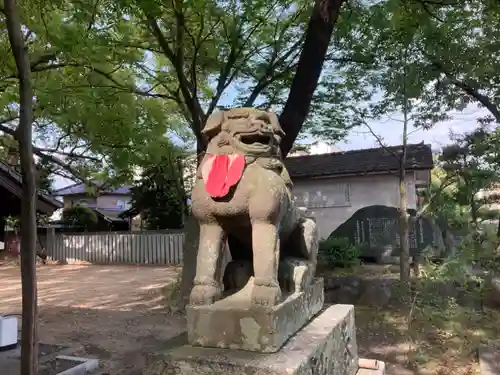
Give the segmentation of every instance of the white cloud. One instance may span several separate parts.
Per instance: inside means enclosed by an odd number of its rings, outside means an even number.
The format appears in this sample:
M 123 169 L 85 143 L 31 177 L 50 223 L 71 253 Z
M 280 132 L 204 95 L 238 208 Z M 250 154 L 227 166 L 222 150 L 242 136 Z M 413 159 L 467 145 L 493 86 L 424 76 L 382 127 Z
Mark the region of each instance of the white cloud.
M 452 119 L 438 124 L 429 130 L 415 129 L 409 129 L 410 133 L 408 140 L 411 143 L 419 143 L 423 141 L 428 144 L 431 144 L 433 148 L 437 150 L 447 144 L 451 143 L 449 136 L 450 132 L 461 133 L 471 131 L 478 126 L 477 118 L 486 116 L 488 114 L 487 110 L 478 108 L 476 105 L 470 105 L 462 112 L 455 112 L 450 114 Z M 390 145 L 397 145 L 402 143 L 402 123 L 397 119 L 391 120 L 372 122 L 371 127 L 374 133 L 382 137 L 385 144 Z M 379 145 L 374 136 L 370 133 L 366 127 L 361 127 L 352 130 L 347 138 L 343 141 L 336 144 L 339 147 L 344 150 L 360 149 L 374 147 L 378 147 Z
M 309 154 L 315 155 L 318 154 L 333 153 L 331 152 L 339 151 L 337 147 L 328 144 L 324 142 L 318 142 L 318 143 L 311 146 L 309 150 Z

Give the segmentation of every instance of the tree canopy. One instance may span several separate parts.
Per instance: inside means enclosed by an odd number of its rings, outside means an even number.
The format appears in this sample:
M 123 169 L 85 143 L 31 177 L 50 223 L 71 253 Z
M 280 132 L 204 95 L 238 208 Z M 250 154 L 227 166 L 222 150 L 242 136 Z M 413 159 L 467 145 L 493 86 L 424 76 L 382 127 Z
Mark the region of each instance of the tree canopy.
M 479 119 L 483 123 L 500 122 L 499 105 L 498 65 L 499 42 L 498 29 L 500 6 L 499 2 L 483 1 L 410 1 L 386 0 L 379 2 L 356 2 L 350 9 L 349 18 L 341 18 L 333 43 L 347 62 L 343 66 L 349 79 L 359 89 L 360 83 L 371 100 L 358 108 L 363 119 L 367 120 L 400 110 L 403 89 L 410 100 L 411 120 L 415 127 L 429 128 L 440 121 L 450 118 L 450 110 L 462 110 L 471 102 L 490 111 L 488 117 Z M 403 66 L 407 77 L 406 84 L 402 85 L 401 75 Z
M 20 3 L 22 21 L 24 26 L 24 37 L 29 50 L 35 98 L 34 105 L 34 152 L 37 157 L 58 167 L 55 172 L 82 178 L 88 177 L 92 172 L 103 172 L 113 175 L 124 172 L 129 177 L 127 167 L 142 158 L 143 148 L 156 139 L 163 137 L 169 127 L 168 120 L 168 106 L 147 96 L 135 95 L 127 88 L 135 85 L 136 78 L 130 67 L 122 67 L 127 61 L 121 53 L 100 44 L 96 38 L 97 25 L 94 30 L 88 22 L 92 15 L 85 12 L 84 3 L 42 2 L 25 1 Z M 15 136 L 19 115 L 19 101 L 15 68 L 5 32 L 0 38 L 0 51 L 5 57 L 0 68 L 0 130 L 5 134 Z M 113 78 L 116 84 L 110 85 L 107 71 L 115 70 Z M 0 27 L 6 27 L 0 16 Z
M 310 2 L 300 0 L 260 1 L 243 2 L 234 0 L 228 2 L 212 1 L 176 1 L 168 4 L 131 0 L 125 0 L 117 2 L 100 1 L 95 22 L 105 25 L 106 32 L 102 32 L 102 27 L 89 28 L 94 38 L 105 49 L 118 51 L 116 57 L 120 60 L 126 59 L 126 66 L 133 70 L 136 79 L 134 88 L 129 87 L 133 92 L 160 99 L 161 103 L 171 109 L 170 117 L 191 128 L 199 144 L 203 142 L 200 132 L 208 116 L 218 107 L 226 105 L 261 106 L 281 111 L 287 99 L 299 61 L 302 47 L 307 36 L 306 27 L 308 18 L 320 11 Z M 317 100 L 309 117 L 319 121 L 322 117 L 326 118 L 326 107 L 321 103 L 336 103 L 338 108 L 347 104 L 342 98 L 340 85 L 335 91 L 326 90 L 326 82 L 320 81 L 320 87 L 325 86 L 321 100 Z M 324 18 L 335 18 L 332 14 L 340 8 L 342 1 L 318 1 L 318 3 L 332 4 Z M 343 135 L 350 122 L 338 122 L 328 125 L 332 127 L 339 123 L 337 136 Z M 120 73 L 108 69 L 105 75 L 111 85 L 115 86 L 115 75 Z M 338 115 L 349 112 L 337 108 Z M 327 64 L 336 60 L 327 56 Z M 323 36 L 328 46 L 329 34 Z M 329 27 L 333 29 L 333 19 Z M 323 18 L 315 21 L 321 23 Z
M 490 205 L 499 201 L 498 193 L 495 192 L 500 181 L 500 135 L 498 130 L 491 132 L 480 128 L 473 132 L 454 136 L 455 143 L 444 148 L 440 159 L 448 181 L 454 184 L 453 198 L 458 205 L 466 206 L 469 210 L 472 223 L 476 224 L 479 219 L 498 218 L 498 211 L 489 209 Z M 489 190 L 495 194 L 488 194 Z
M 316 6 L 306 1 L 197 2 L 154 3 L 137 0 L 86 2 L 81 1 L 55 2 L 24 0 L 19 2 L 25 38 L 29 51 L 35 96 L 34 114 L 35 154 L 60 167 L 53 171 L 87 178 L 92 172 L 130 178 L 129 166 L 142 159 L 145 146 L 173 131 L 185 140 L 194 134 L 201 144 L 201 127 L 212 111 L 223 104 L 267 106 L 280 110 L 286 99 L 297 68 L 304 39 L 322 38 L 325 49 L 343 1 L 318 1 Z M 9 57 L 0 70 L 0 130 L 14 137 L 19 114 L 16 75 L 13 62 Z M 314 74 L 319 76 L 324 57 L 321 50 L 313 65 L 303 66 L 301 77 L 312 84 L 301 92 L 312 94 L 316 86 Z M 287 124 L 301 126 L 310 104 L 304 97 L 289 112 Z M 0 41 L 0 49 L 7 57 L 11 55 L 4 36 Z M 345 134 L 346 123 L 338 127 L 338 136 Z M 338 92 L 332 92 L 339 104 L 343 105 Z M 314 27 L 305 28 L 310 17 Z M 290 147 L 297 134 L 291 134 Z
M 181 229 L 184 225 L 184 218 L 187 210 L 186 203 L 186 195 L 183 182 L 182 154 L 179 150 L 169 143 L 165 142 L 162 147 L 157 148 L 144 163 L 144 167 L 139 179 L 131 189 L 132 198 L 131 201 L 131 210 L 134 214 L 139 212 L 146 224 L 146 229 L 152 230 L 167 229 Z
M 25 37 L 29 48 L 36 100 L 34 108 L 35 154 L 53 164 L 55 172 L 86 177 L 100 173 L 99 177 L 131 178 L 133 166 L 143 159 L 151 143 L 174 133 L 186 142 L 195 138 L 202 144 L 200 131 L 208 115 L 218 107 L 241 105 L 269 107 L 280 113 L 300 104 L 296 99 L 286 105 L 292 91 L 301 83 L 305 102 L 307 80 L 295 79 L 305 68 L 301 53 L 314 59 L 309 49 L 311 36 L 325 35 L 328 47 L 322 69 L 302 133 L 333 141 L 343 138 L 352 127 L 401 109 L 402 73 L 408 77 L 405 87 L 411 108 L 413 125 L 427 127 L 449 117 L 449 110 L 462 109 L 472 101 L 483 106 L 491 113 L 482 123 L 498 119 L 497 52 L 499 3 L 479 0 L 465 2 L 415 0 L 404 2 L 389 0 L 375 2 L 319 0 L 315 3 L 299 0 L 260 1 L 176 1 L 172 3 L 131 0 L 88 2 L 77 0 L 55 2 L 24 0 L 19 2 Z M 0 69 L 0 130 L 13 136 L 18 117 L 17 81 L 12 58 L 7 58 Z M 289 111 L 281 116 L 285 130 L 291 125 L 302 112 Z M 0 51 L 9 56 L 9 47 L 4 32 L 0 38 Z M 328 44 L 329 34 L 333 29 L 333 39 Z

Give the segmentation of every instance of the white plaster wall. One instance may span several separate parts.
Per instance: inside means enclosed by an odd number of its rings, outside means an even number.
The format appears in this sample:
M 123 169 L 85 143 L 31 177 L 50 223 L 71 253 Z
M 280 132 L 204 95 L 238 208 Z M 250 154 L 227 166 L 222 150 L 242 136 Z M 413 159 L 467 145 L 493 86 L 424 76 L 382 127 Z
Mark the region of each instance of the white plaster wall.
M 119 201 L 125 205 L 121 208 L 124 210 L 128 209 L 130 203 L 131 197 L 127 195 L 102 195 L 97 198 L 97 207 L 100 208 L 108 208 L 112 209 L 119 208 L 118 205 L 118 201 Z
M 359 209 L 367 206 L 376 205 L 383 205 L 395 207 L 399 207 L 399 201 L 398 178 L 392 175 L 371 175 L 373 176 L 350 177 L 298 180 L 294 181 L 293 195 L 300 201 L 307 195 L 330 195 L 334 185 L 343 184 L 348 184 L 350 203 L 341 206 L 314 208 L 309 207 L 309 213 L 316 218 L 320 237 L 322 238 L 327 237 L 340 225 L 352 216 Z M 407 192 L 408 198 L 408 208 L 415 209 L 417 203 L 415 185 L 415 177 L 414 173 L 408 173 L 406 177 Z

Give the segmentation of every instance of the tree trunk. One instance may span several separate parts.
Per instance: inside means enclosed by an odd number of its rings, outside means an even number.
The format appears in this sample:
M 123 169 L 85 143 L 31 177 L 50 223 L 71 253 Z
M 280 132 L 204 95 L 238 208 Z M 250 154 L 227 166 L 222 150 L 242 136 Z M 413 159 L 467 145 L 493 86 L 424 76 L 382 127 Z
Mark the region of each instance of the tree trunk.
M 443 234 L 445 245 L 446 251 L 447 251 L 446 255 L 449 257 L 453 258 L 456 256 L 457 252 L 457 245 L 455 241 L 455 239 L 453 235 L 449 229 L 445 229 L 443 230 Z
M 477 229 L 478 214 L 478 210 L 477 205 L 474 196 L 474 194 L 471 198 L 470 204 L 471 210 L 471 218 L 474 229 Z
M 406 48 L 403 52 L 404 63 L 402 80 L 403 96 L 403 122 L 402 145 L 402 150 L 399 160 L 399 183 L 400 207 L 399 206 L 400 215 L 400 279 L 402 283 L 409 287 L 410 277 L 410 251 L 409 236 L 410 226 L 408 210 L 408 202 L 406 184 L 406 171 L 407 149 L 408 135 L 409 113 L 410 113 L 407 89 L 407 83 L 408 75 L 406 62 L 408 55 L 408 49 Z M 418 265 L 415 266 L 418 270 Z
M 400 240 L 400 246 L 401 250 L 400 255 L 400 280 L 405 283 L 408 283 L 410 279 L 410 254 L 409 233 L 410 229 L 408 213 L 407 194 L 405 180 L 404 176 L 405 172 L 404 165 L 401 169 L 403 173 L 400 173 L 399 183 L 400 205 L 399 209 L 400 213 L 400 226 L 399 230 Z
M 31 79 L 31 72 L 28 51 L 25 45 L 15 0 L 4 0 L 4 7 L 9 40 L 17 68 L 19 79 L 20 112 L 19 123 L 17 131 L 19 143 L 22 178 L 21 237 L 21 268 L 22 290 L 22 323 L 21 346 L 21 375 L 38 375 L 37 324 L 37 296 L 36 273 L 36 192 L 35 169 L 32 142 L 32 107 L 33 93 Z
M 316 0 L 315 6 L 311 15 L 306 32 L 306 35 L 302 51 L 299 59 L 297 68 L 284 109 L 279 118 L 280 123 L 286 135 L 281 144 L 282 157 L 286 157 L 304 124 L 316 89 L 323 66 L 332 34 L 344 0 Z
M 314 92 L 317 86 L 334 27 L 344 0 L 317 0 L 310 18 L 302 51 L 299 60 L 298 65 L 285 106 L 279 120 L 286 134 L 281 146 L 283 157 L 288 154 L 304 123 L 308 113 Z M 183 298 L 186 302 L 192 286 L 196 270 L 197 245 L 199 240 L 199 225 L 192 223 L 186 226 L 186 242 L 184 246 L 184 252 L 181 288 Z M 196 134 L 197 140 L 197 147 L 198 163 L 201 162 L 206 145 L 200 134 Z

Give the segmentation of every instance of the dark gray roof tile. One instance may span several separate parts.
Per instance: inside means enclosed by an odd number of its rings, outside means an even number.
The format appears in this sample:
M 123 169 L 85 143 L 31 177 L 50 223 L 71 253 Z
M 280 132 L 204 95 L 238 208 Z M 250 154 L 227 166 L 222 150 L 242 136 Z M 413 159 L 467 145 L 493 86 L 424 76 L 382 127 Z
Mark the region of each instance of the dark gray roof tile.
M 402 146 L 393 146 L 385 148 L 375 148 L 332 153 L 326 154 L 291 157 L 285 159 L 285 164 L 292 179 L 301 178 L 322 177 L 340 175 L 360 175 L 372 173 L 393 172 L 399 170 L 399 156 L 402 152 Z M 413 170 L 432 169 L 434 166 L 431 147 L 423 143 L 407 145 L 407 153 L 406 170 Z

